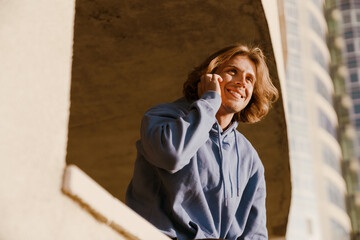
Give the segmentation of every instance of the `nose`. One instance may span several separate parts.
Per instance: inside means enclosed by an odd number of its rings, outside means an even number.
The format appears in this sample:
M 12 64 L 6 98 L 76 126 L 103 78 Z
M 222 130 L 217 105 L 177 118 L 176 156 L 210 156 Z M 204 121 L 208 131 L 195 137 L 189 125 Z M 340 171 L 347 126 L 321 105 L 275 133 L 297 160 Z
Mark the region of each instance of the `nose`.
M 243 87 L 245 87 L 246 83 L 246 74 L 244 72 L 241 74 L 239 74 L 235 80 L 235 84 L 238 86 Z

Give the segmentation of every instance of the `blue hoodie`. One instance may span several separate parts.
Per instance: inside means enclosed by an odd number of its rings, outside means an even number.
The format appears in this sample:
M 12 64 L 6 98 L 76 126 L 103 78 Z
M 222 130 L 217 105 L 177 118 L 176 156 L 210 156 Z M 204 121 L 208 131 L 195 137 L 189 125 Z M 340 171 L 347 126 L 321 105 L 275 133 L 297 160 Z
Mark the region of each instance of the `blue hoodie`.
M 183 98 L 171 103 L 157 105 L 146 112 L 141 125 L 141 138 L 136 145 L 138 153 L 134 169 L 134 174 L 126 193 L 126 204 L 171 238 L 185 239 L 217 238 L 254 240 L 267 238 L 265 201 L 266 193 L 263 165 L 255 150 L 246 138 L 236 130 L 237 122 L 233 122 L 224 132 L 217 121 L 215 115 L 221 104 L 221 98 L 219 94 L 213 91 L 208 91 L 200 99 L 193 102 L 189 102 Z

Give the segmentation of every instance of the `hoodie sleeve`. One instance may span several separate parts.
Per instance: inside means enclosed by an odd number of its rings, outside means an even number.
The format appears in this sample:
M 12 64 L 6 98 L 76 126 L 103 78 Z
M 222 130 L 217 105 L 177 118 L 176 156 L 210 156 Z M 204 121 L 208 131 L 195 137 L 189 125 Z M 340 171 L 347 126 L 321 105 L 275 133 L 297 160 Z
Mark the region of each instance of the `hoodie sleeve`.
M 176 104 L 164 104 L 156 106 L 148 111 L 145 115 L 142 121 L 140 135 L 141 133 L 141 144 L 145 158 L 151 163 L 156 166 L 172 173 L 176 172 L 184 167 L 196 153 L 199 148 L 209 139 L 209 132 L 216 121 L 215 115 L 219 108 L 221 103 L 221 98 L 219 94 L 213 91 L 208 91 L 198 100 L 191 104 L 188 110 L 184 114 Z
M 240 240 L 268 240 L 268 234 L 266 226 L 266 206 L 265 208 L 266 200 L 266 186 L 264 174 L 264 168 L 259 158 L 256 153 L 254 171 L 250 178 L 246 188 L 251 189 L 252 194 L 253 196 L 249 214 L 246 222 L 244 231 L 241 237 L 237 238 Z

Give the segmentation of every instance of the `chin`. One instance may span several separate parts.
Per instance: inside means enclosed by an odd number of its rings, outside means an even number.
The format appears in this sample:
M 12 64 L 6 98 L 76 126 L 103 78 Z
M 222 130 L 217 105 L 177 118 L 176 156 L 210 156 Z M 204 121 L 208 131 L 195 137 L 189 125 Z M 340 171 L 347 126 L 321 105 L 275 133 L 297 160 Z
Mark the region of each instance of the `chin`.
M 248 102 L 229 101 L 222 104 L 223 108 L 229 113 L 233 113 L 235 114 L 243 110 L 248 104 Z
M 238 113 L 244 109 L 246 107 L 238 106 L 226 106 L 227 112 L 235 114 Z

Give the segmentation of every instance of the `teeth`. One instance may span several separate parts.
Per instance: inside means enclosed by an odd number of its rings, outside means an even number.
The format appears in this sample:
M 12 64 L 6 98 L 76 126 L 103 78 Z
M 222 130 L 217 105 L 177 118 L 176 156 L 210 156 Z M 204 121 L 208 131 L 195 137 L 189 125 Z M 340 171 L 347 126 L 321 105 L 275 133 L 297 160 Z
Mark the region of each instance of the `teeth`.
M 244 97 L 237 92 L 230 90 L 229 91 L 230 93 L 234 95 L 238 98 L 242 98 Z

